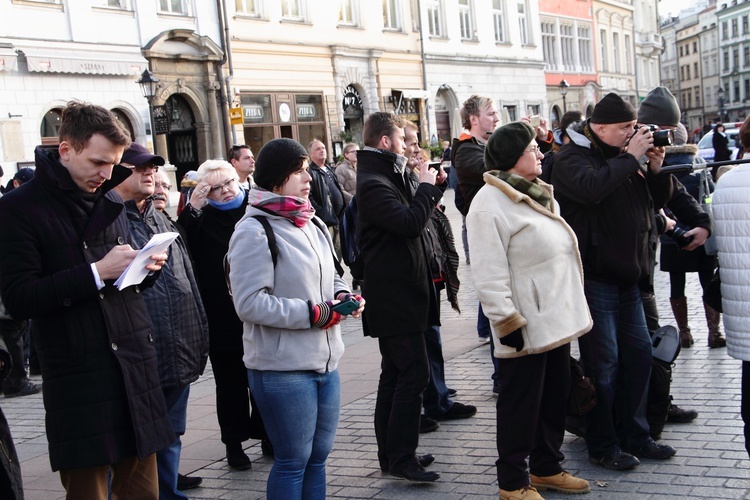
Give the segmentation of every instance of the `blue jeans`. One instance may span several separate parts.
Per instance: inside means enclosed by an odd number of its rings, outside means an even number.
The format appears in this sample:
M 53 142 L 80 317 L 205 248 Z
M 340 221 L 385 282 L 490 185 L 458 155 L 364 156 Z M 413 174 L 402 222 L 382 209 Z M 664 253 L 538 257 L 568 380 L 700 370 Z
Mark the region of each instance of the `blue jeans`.
M 175 441 L 163 449 L 157 452 L 157 463 L 159 483 L 159 499 L 174 499 L 187 500 L 188 497 L 177 489 L 177 479 L 181 450 L 181 441 L 180 436 L 184 435 L 186 427 L 187 406 L 190 388 L 189 384 L 183 387 L 177 387 L 162 389 L 167 405 L 168 413 L 175 435 Z
M 297 371 L 287 372 L 248 370 L 248 379 L 250 387 L 266 426 L 266 431 L 274 448 L 274 464 L 268 478 L 266 496 L 270 499 L 324 499 L 326 495 L 326 478 L 325 471 L 326 459 L 332 448 L 340 414 L 340 381 L 338 371 L 319 373 L 311 371 Z
M 426 416 L 434 418 L 443 414 L 450 410 L 453 404 L 449 397 L 449 392 L 445 381 L 444 368 L 444 362 L 440 332 L 440 326 L 431 326 L 425 333 L 425 342 L 430 370 L 430 378 L 428 384 L 423 393 L 423 404 Z
M 649 427 L 646 417 L 646 405 L 652 358 L 652 346 L 646 323 L 640 292 L 637 286 L 619 286 L 586 279 L 584 286 L 587 300 L 593 320 L 593 329 L 578 339 L 584 371 L 592 380 L 596 389 L 597 405 L 587 416 L 586 442 L 590 456 L 600 457 L 617 449 L 631 449 L 639 446 L 649 439 Z

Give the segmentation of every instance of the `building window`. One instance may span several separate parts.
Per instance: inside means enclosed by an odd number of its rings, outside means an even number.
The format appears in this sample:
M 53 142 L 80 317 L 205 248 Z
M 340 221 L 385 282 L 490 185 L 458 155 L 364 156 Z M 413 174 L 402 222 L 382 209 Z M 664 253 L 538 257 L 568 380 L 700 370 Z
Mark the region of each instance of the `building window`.
M 496 43 L 502 43 L 506 41 L 505 36 L 505 29 L 504 13 L 503 4 L 504 0 L 493 0 L 493 15 L 494 31 L 495 39 Z
M 282 8 L 282 19 L 286 20 L 295 21 L 305 21 L 305 17 L 304 6 L 303 0 L 282 0 L 281 4 Z
M 527 45 L 530 43 L 529 30 L 529 21 L 527 17 L 527 9 L 526 0 L 517 2 L 517 6 L 520 38 L 522 45 Z
M 593 71 L 592 54 L 591 31 L 590 27 L 582 27 L 578 26 L 578 38 L 579 58 L 580 66 L 583 71 Z
M 160 13 L 164 13 L 182 15 L 189 15 L 188 4 L 188 0 L 159 0 L 159 7 Z
M 236 8 L 236 12 L 244 16 L 255 17 L 261 17 L 262 13 L 261 10 L 261 0 L 235 0 Z
M 358 18 L 357 5 L 355 0 L 341 0 L 339 16 L 339 24 L 347 26 L 358 26 Z
M 750 79 L 745 79 L 744 81 L 744 85 L 745 99 L 746 99 L 750 98 Z
M 731 21 L 731 27 L 732 37 L 737 37 L 738 35 L 738 23 L 737 18 L 733 18 Z
M 680 46 L 679 50 L 680 56 L 681 57 L 683 57 L 683 46 Z
M 722 40 L 724 40 L 728 39 L 728 23 L 725 21 L 723 21 L 722 24 Z
M 606 72 L 609 71 L 608 57 L 607 40 L 607 36 L 606 30 L 600 30 L 601 55 L 602 65 L 602 70 Z
M 733 102 L 739 102 L 740 100 L 740 85 L 739 80 L 734 80 L 733 85 L 734 83 Z
M 723 53 L 723 66 L 722 70 L 725 72 L 729 71 L 729 53 L 727 49 Z
M 565 70 L 570 71 L 575 70 L 575 55 L 574 30 L 574 26 L 567 24 L 560 24 L 560 35 L 561 43 L 562 61 Z
M 428 27 L 430 36 L 443 37 L 444 35 L 442 13 L 442 0 L 428 0 L 427 3 Z
M 686 79 L 689 80 L 691 79 L 690 72 L 690 66 L 688 65 L 685 66 L 686 72 Z
M 738 48 L 734 47 L 732 53 L 732 69 L 734 70 L 738 68 L 739 66 L 739 52 Z
M 699 73 L 699 65 L 697 61 L 696 63 L 695 61 L 693 71 L 694 69 L 694 77 L 696 78 L 700 78 Z
M 750 46 L 744 46 L 743 49 L 743 66 L 748 67 L 746 66 L 750 66 Z
M 696 107 L 700 107 L 700 98 L 701 94 L 700 93 L 700 87 L 696 86 L 695 88 L 694 86 L 695 102 Z
M 400 4 L 399 0 L 383 0 L 382 5 L 383 9 L 384 28 L 392 30 L 401 30 L 400 8 Z
M 99 0 L 99 6 L 120 9 L 128 9 L 128 0 Z M 57 3 L 56 1 L 51 3 Z
M 541 22 L 541 30 L 543 54 L 548 69 L 556 70 L 558 65 L 556 54 L 556 47 L 555 24 L 552 22 Z
M 742 34 L 748 34 L 749 31 L 748 26 L 748 15 L 744 15 L 742 18 Z
M 517 119 L 517 107 L 515 106 L 503 106 L 503 107 L 507 113 L 510 121 L 516 121 Z
M 630 35 L 626 34 L 624 35 L 625 49 L 626 74 L 633 74 L 631 63 L 631 39 Z
M 54 145 L 59 144 L 59 129 L 61 122 L 62 108 L 56 108 L 48 111 L 45 115 L 40 127 L 41 145 Z
M 474 33 L 472 16 L 471 5 L 471 0 L 459 0 L 459 15 L 461 34 L 461 38 L 465 40 L 471 40 L 475 38 Z
M 681 66 L 680 69 L 680 81 L 684 81 L 685 80 L 684 75 L 684 66 Z
M 620 49 L 619 42 L 619 34 L 614 32 L 612 36 L 613 42 L 613 50 L 614 66 L 614 70 L 616 73 L 620 73 L 621 69 Z

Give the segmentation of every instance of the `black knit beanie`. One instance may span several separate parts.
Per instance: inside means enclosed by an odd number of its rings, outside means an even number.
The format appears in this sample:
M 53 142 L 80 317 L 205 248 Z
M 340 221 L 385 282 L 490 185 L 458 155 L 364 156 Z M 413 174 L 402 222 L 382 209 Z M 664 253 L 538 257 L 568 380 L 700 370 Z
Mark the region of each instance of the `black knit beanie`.
M 638 122 L 645 124 L 653 124 L 663 126 L 677 126 L 680 121 L 680 109 L 674 96 L 666 87 L 661 86 L 653 89 L 641 103 L 638 110 Z
M 300 160 L 309 157 L 306 149 L 296 141 L 286 138 L 272 139 L 262 147 L 255 160 L 255 169 L 253 178 L 256 185 L 269 191 L 282 186 L 288 177 L 299 169 Z
M 508 124 L 500 127 L 493 132 L 486 145 L 484 155 L 485 166 L 487 170 L 499 170 L 506 171 L 514 167 L 531 141 L 535 138 L 536 134 L 533 128 L 527 122 L 512 122 Z
M 617 94 L 613 93 L 609 93 L 600 101 L 596 105 L 593 111 L 590 121 L 596 124 L 608 124 L 621 123 L 636 120 L 637 116 L 634 108 L 629 102 L 625 101 Z

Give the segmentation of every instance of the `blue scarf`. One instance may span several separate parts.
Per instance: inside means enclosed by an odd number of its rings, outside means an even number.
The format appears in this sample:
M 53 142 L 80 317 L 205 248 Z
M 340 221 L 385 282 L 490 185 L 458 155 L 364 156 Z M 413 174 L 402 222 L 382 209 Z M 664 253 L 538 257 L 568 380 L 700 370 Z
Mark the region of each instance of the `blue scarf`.
M 240 207 L 244 201 L 245 197 L 245 189 L 240 188 L 238 195 L 234 199 L 224 202 L 217 202 L 211 199 L 207 199 L 208 203 L 213 207 L 219 210 L 226 211 L 234 209 Z

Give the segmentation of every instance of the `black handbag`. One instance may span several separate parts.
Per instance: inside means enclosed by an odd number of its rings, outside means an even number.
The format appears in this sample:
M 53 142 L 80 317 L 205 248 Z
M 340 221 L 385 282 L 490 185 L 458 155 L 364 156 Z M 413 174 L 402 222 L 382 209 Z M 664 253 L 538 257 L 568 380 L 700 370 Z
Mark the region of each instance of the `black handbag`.
M 722 303 L 720 271 L 719 267 L 717 267 L 711 280 L 704 291 L 704 300 L 707 305 L 719 312 L 723 312 Z

